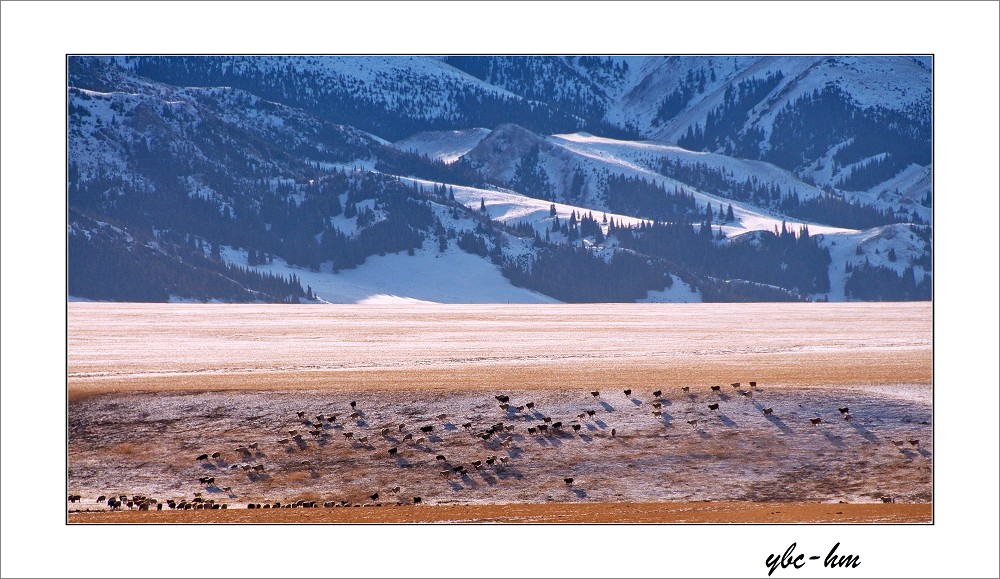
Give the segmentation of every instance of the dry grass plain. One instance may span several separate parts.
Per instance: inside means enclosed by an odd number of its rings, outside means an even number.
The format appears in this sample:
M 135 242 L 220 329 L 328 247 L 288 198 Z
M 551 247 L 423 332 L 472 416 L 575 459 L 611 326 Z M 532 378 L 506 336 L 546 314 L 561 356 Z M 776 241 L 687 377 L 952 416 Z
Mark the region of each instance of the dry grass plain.
M 196 492 L 232 506 L 226 511 L 70 513 L 69 522 L 474 522 L 929 522 L 931 493 L 931 304 L 785 304 L 521 306 L 315 306 L 68 304 L 69 491 L 85 498 L 68 509 L 96 509 L 95 496 L 108 493 L 190 499 Z M 248 502 L 311 500 L 367 503 L 379 491 L 382 508 L 244 510 Z M 512 427 L 506 445 L 472 435 L 500 422 Z M 403 423 L 420 438 L 419 425 L 436 427 L 421 443 L 381 429 Z M 542 436 L 526 432 L 546 416 L 565 423 L 561 433 Z M 312 436 L 296 412 L 311 420 L 317 415 L 340 415 Z M 472 462 L 495 455 L 509 457 L 507 464 L 474 469 Z M 738 395 L 729 382 L 759 382 L 751 397 Z M 265 464 L 267 475 L 248 477 L 237 464 Z M 296 428 L 305 435 L 301 444 L 278 443 Z M 442 476 L 443 467 L 462 464 L 470 474 Z M 493 395 L 509 394 L 513 409 L 501 411 Z M 660 416 L 652 415 L 655 389 L 662 389 Z M 260 450 L 245 456 L 234 449 L 255 442 Z M 216 461 L 194 461 L 197 454 L 222 452 Z M 836 408 L 849 405 L 854 420 L 844 422 Z M 359 417 L 349 421 L 350 400 L 358 401 Z M 423 506 L 396 507 L 420 495 Z M 537 403 L 533 411 L 515 409 L 529 400 Z M 897 504 L 881 505 L 880 496 L 895 496 Z M 201 476 L 215 476 L 216 485 L 199 484 Z M 918 439 L 900 450 L 891 442 Z

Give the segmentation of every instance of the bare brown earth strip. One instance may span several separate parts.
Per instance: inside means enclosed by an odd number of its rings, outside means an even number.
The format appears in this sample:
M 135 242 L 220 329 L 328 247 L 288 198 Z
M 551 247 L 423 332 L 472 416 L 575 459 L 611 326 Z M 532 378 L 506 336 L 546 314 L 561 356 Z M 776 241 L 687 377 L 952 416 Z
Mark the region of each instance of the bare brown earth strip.
M 586 503 L 478 505 L 400 506 L 299 509 L 246 509 L 199 511 L 141 511 L 69 513 L 69 524 L 179 523 L 331 523 L 335 524 L 402 523 L 543 523 L 547 524 L 578 523 L 767 523 L 912 523 L 931 522 L 931 503 L 911 504 L 841 504 L 718 502 L 673 502 L 667 503 Z
M 610 375 L 618 385 L 652 384 L 665 387 L 702 383 L 728 383 L 733 376 L 745 376 L 750 367 L 756 380 L 773 388 L 815 387 L 833 384 L 928 384 L 931 373 L 931 357 L 924 351 L 895 352 L 890 360 L 882 353 L 848 352 L 813 354 L 806 359 L 801 355 L 775 354 L 717 357 L 691 361 L 657 361 L 593 359 L 583 362 L 552 362 L 528 366 L 482 365 L 471 364 L 447 368 L 373 369 L 355 369 L 340 371 L 281 371 L 255 370 L 248 372 L 160 375 L 150 374 L 126 377 L 71 377 L 69 383 L 70 401 L 107 393 L 210 391 L 277 391 L 326 390 L 344 392 L 414 390 L 436 390 L 489 391 L 513 387 L 524 390 L 558 389 L 572 383 L 582 389 L 607 387 Z

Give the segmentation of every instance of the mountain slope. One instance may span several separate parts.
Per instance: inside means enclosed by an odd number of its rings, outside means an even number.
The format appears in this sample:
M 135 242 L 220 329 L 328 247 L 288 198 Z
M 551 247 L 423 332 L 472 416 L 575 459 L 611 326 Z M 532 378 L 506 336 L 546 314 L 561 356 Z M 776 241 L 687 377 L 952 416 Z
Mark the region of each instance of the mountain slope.
M 476 60 L 418 57 L 73 57 L 69 67 L 68 108 L 70 258 L 73 295 L 94 299 L 183 299 L 237 301 L 347 301 L 394 300 L 485 302 L 692 300 L 928 299 L 931 259 L 931 167 L 919 158 L 929 113 L 921 107 L 925 64 L 913 59 L 882 60 L 773 57 L 486 57 Z M 112 273 L 126 271 L 152 281 L 141 288 L 116 287 Z M 805 126 L 812 134 L 796 163 L 787 162 Z M 902 92 L 891 89 L 908 78 L 913 86 Z M 684 146 L 664 141 L 674 134 Z

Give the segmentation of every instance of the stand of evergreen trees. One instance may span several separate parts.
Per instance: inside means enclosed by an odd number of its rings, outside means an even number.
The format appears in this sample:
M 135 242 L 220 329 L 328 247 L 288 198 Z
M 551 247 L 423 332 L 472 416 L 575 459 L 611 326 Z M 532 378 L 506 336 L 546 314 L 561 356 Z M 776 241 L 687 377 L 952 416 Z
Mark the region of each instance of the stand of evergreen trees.
M 926 273 L 918 284 L 913 267 L 907 267 L 900 276 L 894 269 L 884 266 L 871 264 L 866 258 L 866 262 L 858 266 L 847 265 L 849 274 L 845 286 L 845 294 L 851 299 L 863 301 L 927 301 L 932 299 L 932 276 Z
M 780 185 L 762 182 L 752 175 L 741 181 L 723 169 L 710 167 L 702 163 L 683 163 L 677 159 L 663 159 L 656 170 L 665 176 L 680 180 L 708 193 L 731 199 L 777 210 L 789 216 L 845 228 L 863 229 L 901 222 L 923 223 L 915 213 L 908 215 L 897 215 L 890 211 L 864 203 L 852 203 L 840 196 L 829 193 L 803 201 L 799 198 L 798 191 L 791 189 L 783 189 Z
M 751 78 L 740 82 L 735 88 L 731 85 L 726 88 L 723 103 L 714 108 L 707 114 L 704 126 L 698 125 L 689 126 L 687 132 L 677 141 L 680 146 L 690 150 L 714 150 L 727 147 L 731 153 L 736 146 L 734 138 L 745 123 L 752 108 L 764 99 L 783 79 L 783 72 L 769 72 L 764 78 Z
M 931 162 L 931 124 L 929 116 L 905 114 L 880 107 L 860 108 L 836 85 L 828 85 L 787 104 L 776 115 L 769 140 L 770 146 L 761 158 L 789 170 L 794 170 L 824 156 L 832 144 L 845 143 L 832 157 L 836 167 L 856 163 L 882 153 L 888 153 L 877 162 L 869 161 L 858 167 L 847 177 L 838 183 L 838 187 L 849 190 L 864 190 L 893 176 L 910 164 L 925 166 Z
M 664 186 L 649 182 L 641 178 L 612 175 L 607 180 L 605 195 L 609 209 L 614 212 L 622 213 L 660 221 L 679 221 L 695 218 L 697 208 L 693 195 L 681 190 L 667 191 Z
M 674 91 L 669 94 L 662 99 L 652 120 L 653 127 L 659 126 L 671 120 L 681 112 L 688 104 L 694 95 L 704 93 L 709 76 L 713 83 L 716 79 L 714 68 L 710 68 L 707 75 L 703 67 L 696 71 L 689 69 Z
M 516 286 L 531 289 L 569 303 L 602 302 L 632 302 L 645 298 L 649 290 L 663 290 L 670 286 L 672 281 L 661 261 L 624 251 L 616 252 L 608 261 L 577 245 L 548 245 L 539 252 L 532 262 L 524 264 L 509 260 L 502 269 L 504 275 Z
M 783 225 L 780 232 L 758 232 L 746 239 L 740 239 L 725 243 L 718 243 L 710 224 L 703 222 L 697 230 L 691 223 L 678 222 L 674 223 L 643 223 L 634 227 L 615 227 L 614 232 L 623 247 L 650 256 L 662 258 L 681 267 L 699 278 L 739 279 L 782 288 L 801 295 L 829 292 L 830 287 L 828 268 L 831 259 L 828 250 L 821 248 L 805 227 L 797 236 Z M 738 287 L 729 293 L 739 293 Z
M 71 227 L 67 240 L 68 264 L 68 295 L 98 300 L 141 302 L 164 302 L 173 297 L 203 301 L 299 303 L 300 298 L 309 298 L 297 278 L 256 272 L 247 268 L 224 263 L 218 255 L 218 245 L 206 251 L 199 240 L 183 241 L 164 235 L 153 239 L 147 238 L 138 231 L 126 233 L 123 228 L 99 223 L 71 209 L 69 216 Z

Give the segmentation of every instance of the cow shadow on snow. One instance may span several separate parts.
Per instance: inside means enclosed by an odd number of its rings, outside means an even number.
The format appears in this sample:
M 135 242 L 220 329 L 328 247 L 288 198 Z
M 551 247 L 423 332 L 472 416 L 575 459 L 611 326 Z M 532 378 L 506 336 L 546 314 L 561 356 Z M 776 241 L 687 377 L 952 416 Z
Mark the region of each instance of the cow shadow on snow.
M 857 434 L 861 436 L 866 440 L 870 442 L 877 442 L 878 438 L 872 432 L 862 425 L 854 421 L 848 421 L 848 424 L 854 429 Z

